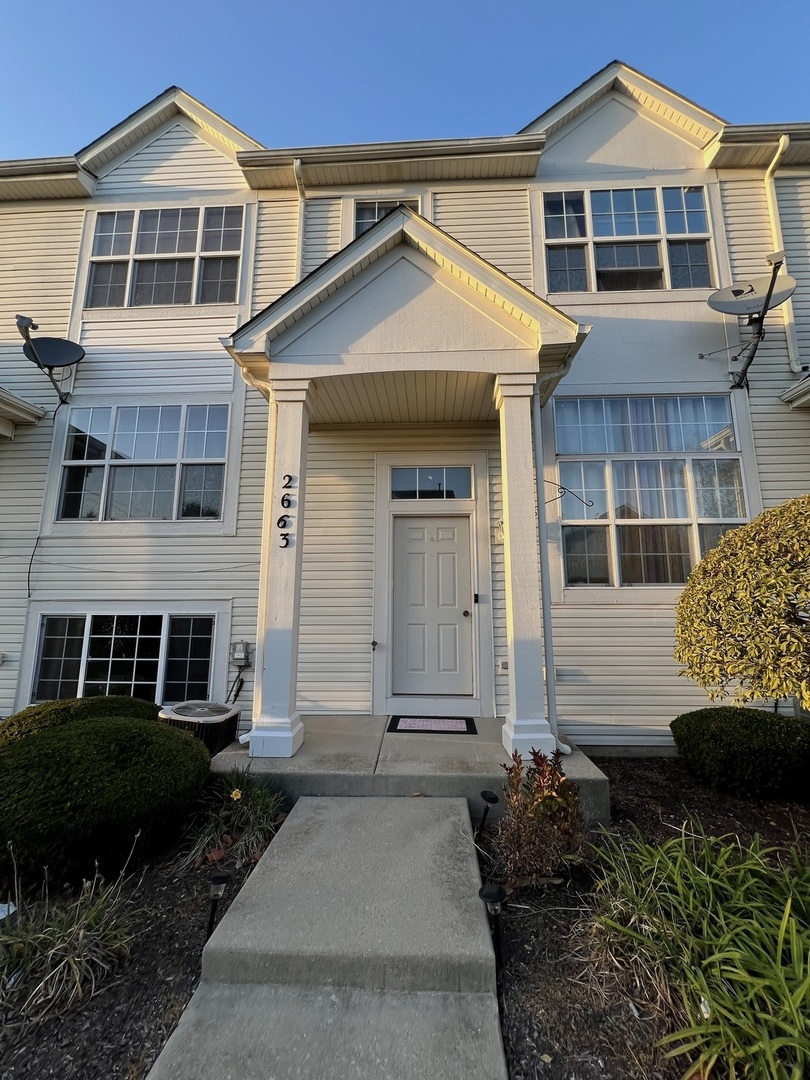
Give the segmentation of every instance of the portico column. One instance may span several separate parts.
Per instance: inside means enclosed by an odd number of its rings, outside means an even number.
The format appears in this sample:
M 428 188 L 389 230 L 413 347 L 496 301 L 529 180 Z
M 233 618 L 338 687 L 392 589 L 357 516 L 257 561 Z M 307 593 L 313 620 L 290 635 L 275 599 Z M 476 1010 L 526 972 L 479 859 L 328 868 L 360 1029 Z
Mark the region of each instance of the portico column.
M 259 638 L 257 649 L 257 694 L 250 748 L 250 757 L 292 757 L 303 743 L 303 726 L 296 708 L 301 569 L 307 448 L 309 421 L 307 402 L 309 380 L 272 380 L 271 394 L 260 583 Z
M 540 600 L 540 580 L 536 512 L 537 492 L 533 470 L 532 399 L 536 378 L 535 374 L 506 374 L 496 377 L 495 402 L 499 416 L 502 469 L 509 691 L 509 709 L 502 732 L 503 745 L 510 754 L 517 749 L 525 758 L 533 747 L 549 755 L 556 749 L 556 742 L 545 714 L 545 698 Z

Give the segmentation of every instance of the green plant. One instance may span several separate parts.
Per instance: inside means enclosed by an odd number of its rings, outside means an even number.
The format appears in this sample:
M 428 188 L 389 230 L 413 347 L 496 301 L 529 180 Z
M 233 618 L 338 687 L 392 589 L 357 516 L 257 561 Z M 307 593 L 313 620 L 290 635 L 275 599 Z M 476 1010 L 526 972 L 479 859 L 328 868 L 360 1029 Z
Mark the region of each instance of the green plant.
M 576 854 L 582 846 L 583 830 L 577 789 L 565 776 L 561 767 L 561 754 L 556 750 L 551 757 L 532 749 L 530 765 L 524 771 L 522 757 L 516 750 L 512 755 L 512 764 L 503 766 L 506 773 L 504 788 L 504 813 L 496 825 L 493 837 L 494 874 L 513 884 L 539 876 L 546 876 L 558 870 L 563 862 Z
M 210 767 L 210 756 L 201 742 L 173 728 L 145 720 L 96 717 L 40 732 L 36 737 L 19 740 L 0 749 L 0 876 L 11 873 L 5 846 L 11 841 L 23 876 L 30 881 L 48 867 L 52 881 L 76 880 L 91 873 L 96 861 L 104 873 L 118 872 L 125 859 L 135 834 L 140 831 L 139 857 L 174 843 L 199 796 Z
M 810 795 L 806 778 L 810 773 L 810 724 L 806 720 L 755 709 L 730 706 L 694 710 L 677 717 L 670 725 L 677 748 L 690 773 L 713 789 L 756 798 L 773 797 L 806 801 Z
M 675 659 L 684 666 L 684 672 L 716 699 L 733 692 L 736 703 L 797 697 L 806 710 L 810 707 L 810 494 L 765 511 L 756 520 L 727 532 L 691 573 L 677 605 Z
M 200 811 L 192 822 L 184 849 L 176 864 L 181 870 L 221 861 L 232 862 L 236 867 L 257 861 L 275 835 L 283 820 L 284 797 L 267 789 L 251 775 L 249 769 L 236 769 L 214 777 L 201 801 Z
M 30 706 L 0 722 L 0 747 L 35 733 L 83 719 L 95 717 L 121 717 L 157 720 L 159 708 L 156 704 L 140 699 L 123 696 L 95 696 L 83 698 L 60 699 Z
M 83 998 L 93 996 L 102 984 L 129 956 L 133 933 L 131 928 L 132 912 L 126 898 L 126 882 L 123 871 L 111 884 L 104 883 L 97 870 L 91 880 L 84 880 L 75 898 L 52 899 L 46 884 L 38 901 L 30 902 L 25 898 L 15 872 L 14 891 L 15 914 L 0 923 L 0 1014 L 10 1023 L 35 1023 L 66 1011 Z
M 691 821 L 671 840 L 652 846 L 638 836 L 619 842 L 608 837 L 594 850 L 601 877 L 597 886 L 598 908 L 594 921 L 595 944 L 610 961 L 610 968 L 628 971 L 651 1004 L 674 997 L 682 1026 L 664 1039 L 670 1057 L 691 1056 L 685 1077 L 745 1077 L 749 1080 L 799 1080 L 810 1071 L 810 873 L 807 854 L 794 847 L 786 853 L 763 847 L 757 837 L 749 846 L 733 836 L 708 837 L 697 821 Z

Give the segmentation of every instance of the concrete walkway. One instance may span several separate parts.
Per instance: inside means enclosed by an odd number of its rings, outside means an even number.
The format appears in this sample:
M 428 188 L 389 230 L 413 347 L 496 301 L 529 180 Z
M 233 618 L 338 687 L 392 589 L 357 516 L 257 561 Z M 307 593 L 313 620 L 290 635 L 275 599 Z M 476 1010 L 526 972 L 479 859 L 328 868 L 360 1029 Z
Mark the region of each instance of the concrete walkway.
M 446 1080 L 507 1080 L 498 1020 L 495 963 L 484 907 L 477 895 L 480 881 L 465 798 L 301 798 L 216 930 L 203 953 L 202 983 L 149 1076 L 149 1080 Z

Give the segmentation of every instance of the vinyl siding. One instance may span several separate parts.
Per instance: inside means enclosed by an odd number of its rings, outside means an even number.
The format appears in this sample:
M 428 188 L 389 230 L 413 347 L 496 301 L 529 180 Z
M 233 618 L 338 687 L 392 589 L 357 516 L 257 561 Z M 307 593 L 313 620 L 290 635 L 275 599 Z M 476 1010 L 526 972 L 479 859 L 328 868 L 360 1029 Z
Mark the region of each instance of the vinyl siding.
M 305 713 L 371 713 L 371 702 L 375 500 L 375 454 L 425 450 L 490 451 L 490 507 L 482 510 L 500 516 L 498 434 L 495 425 L 475 428 L 398 427 L 366 429 L 313 429 L 309 440 L 303 557 L 298 682 L 298 708 Z M 505 655 L 505 616 L 499 609 L 503 592 L 503 547 L 493 546 L 493 578 L 500 584 L 492 589 L 497 655 Z
M 252 314 L 256 314 L 289 289 L 295 282 L 297 236 L 298 226 L 299 200 L 287 198 L 260 202 L 258 206 L 258 218 L 252 304 Z
M 760 484 L 764 506 L 770 506 L 810 491 L 810 414 L 806 409 L 791 410 L 779 397 L 797 379 L 789 368 L 784 322 L 779 308 L 771 310 L 765 321 L 766 337 L 760 346 L 748 374 L 750 386 L 749 400 Z M 764 257 L 773 249 L 763 180 L 759 178 L 729 179 L 720 182 L 733 278 L 762 277 L 768 270 Z M 807 252 L 807 235 L 802 239 L 796 236 L 796 226 L 792 223 L 789 227 L 790 243 L 802 245 L 802 250 Z M 741 331 L 744 342 L 750 335 L 750 330 L 743 325 Z
M 777 179 L 776 185 L 783 239 L 787 256 L 786 262 L 789 273 L 797 279 L 797 288 L 792 300 L 801 364 L 810 364 L 810 177 L 787 177 Z
M 528 189 L 515 187 L 501 189 L 489 188 L 466 191 L 437 191 L 433 198 L 433 219 L 434 223 L 485 259 L 529 288 L 533 285 Z
M 133 153 L 100 178 L 96 190 L 97 195 L 125 198 L 176 191 L 184 197 L 188 196 L 191 177 L 195 191 L 204 192 L 235 190 L 248 191 L 248 186 L 238 165 L 223 153 L 218 151 L 186 126 L 188 122 L 175 124 L 155 138 L 145 142 Z
M 302 275 L 305 276 L 315 270 L 328 258 L 340 249 L 340 239 L 342 203 L 341 198 L 310 198 L 305 204 L 305 228 L 303 246 Z
M 0 668 L 0 718 L 13 712 L 27 605 L 27 570 L 37 539 L 51 443 L 53 411 L 59 402 L 48 381 L 22 354 L 22 341 L 14 325 L 17 312 L 36 318 L 41 336 L 66 336 L 84 211 L 82 206 L 49 207 L 33 206 L 0 209 L 0 340 L 0 386 L 49 412 L 36 426 L 18 425 L 13 442 L 0 437 L 0 506 L 5 510 L 0 548 L 0 650 L 6 657 Z

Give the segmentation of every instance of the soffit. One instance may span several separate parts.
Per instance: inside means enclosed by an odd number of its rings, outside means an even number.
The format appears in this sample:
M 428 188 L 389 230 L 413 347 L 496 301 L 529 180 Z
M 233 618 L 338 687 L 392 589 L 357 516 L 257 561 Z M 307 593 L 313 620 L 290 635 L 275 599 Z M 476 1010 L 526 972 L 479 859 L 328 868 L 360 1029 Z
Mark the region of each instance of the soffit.
M 807 376 L 790 387 L 780 395 L 781 400 L 789 404 L 791 408 L 810 408 L 810 376 Z
M 20 160 L 0 163 L 0 201 L 72 198 L 86 198 L 93 194 L 96 178 L 82 168 L 75 157 Z
M 291 188 L 296 186 L 295 161 L 300 162 L 300 179 L 305 188 L 441 180 L 471 180 L 533 177 L 536 173 L 544 140 L 543 134 L 475 139 L 385 143 L 247 151 L 238 154 L 237 159 L 250 186 L 255 189 Z
M 493 399 L 494 376 L 475 372 L 412 371 L 349 375 L 313 380 L 309 406 L 310 424 L 480 423 L 493 422 L 498 418 Z
M 15 424 L 36 424 L 45 414 L 45 410 L 23 399 L 0 387 L 0 436 L 13 437 Z
M 723 129 L 707 146 L 704 154 L 707 167 L 716 168 L 767 168 L 775 156 L 781 136 L 789 135 L 789 144 L 780 162 L 780 167 L 810 165 L 810 124 L 787 124 L 783 125 L 730 126 Z

